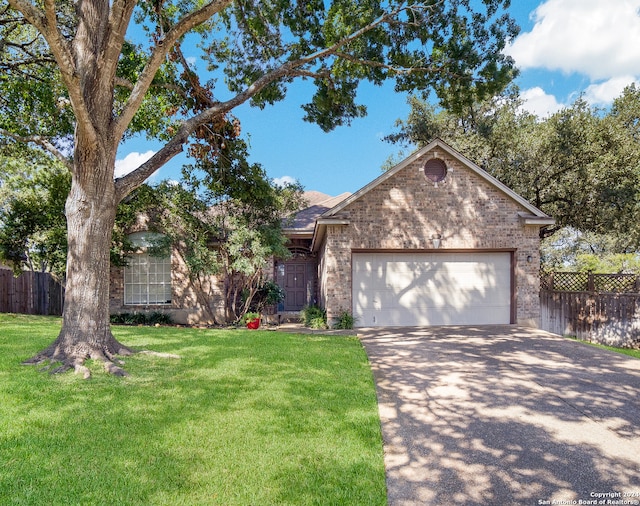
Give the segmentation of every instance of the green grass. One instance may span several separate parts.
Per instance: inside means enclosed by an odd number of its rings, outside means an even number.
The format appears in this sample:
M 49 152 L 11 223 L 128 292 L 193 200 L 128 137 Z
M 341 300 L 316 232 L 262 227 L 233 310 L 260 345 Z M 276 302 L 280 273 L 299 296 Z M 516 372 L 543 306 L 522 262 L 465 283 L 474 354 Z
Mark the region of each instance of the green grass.
M 584 344 L 611 351 L 626 355 L 635 358 L 640 359 L 640 350 L 627 348 L 622 348 L 603 345 L 581 340 L 578 339 L 574 336 L 568 335 L 564 337 L 566 337 Z
M 382 443 L 373 380 L 363 348 L 355 337 L 296 335 L 267 331 L 181 329 L 166 327 L 114 327 L 114 333 L 121 342 L 139 349 L 180 354 L 180 360 L 144 355 L 129 357 L 124 366 L 131 376 L 122 379 L 105 373 L 99 364 L 89 364 L 94 376 L 88 381 L 72 373 L 52 376 L 20 363 L 42 349 L 54 339 L 61 322 L 56 318 L 0 314 L 0 505 L 226 505 L 386 505 Z

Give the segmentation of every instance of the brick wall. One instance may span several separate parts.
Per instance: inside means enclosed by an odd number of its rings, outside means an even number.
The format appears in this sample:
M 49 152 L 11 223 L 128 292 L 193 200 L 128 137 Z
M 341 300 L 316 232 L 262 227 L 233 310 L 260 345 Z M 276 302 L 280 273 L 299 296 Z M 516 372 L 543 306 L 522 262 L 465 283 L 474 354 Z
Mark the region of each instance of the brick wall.
M 351 250 L 356 249 L 389 249 L 422 250 L 433 249 L 433 238 L 437 235 L 441 237 L 440 249 L 515 249 L 516 281 L 516 312 L 518 324 L 536 324 L 539 319 L 539 248 L 538 227 L 522 225 L 517 214 L 527 210 L 499 189 L 490 184 L 443 150 L 437 148 L 424 157 L 407 166 L 379 184 L 333 217 L 350 221 L 348 225 L 332 225 L 327 227 L 326 241 L 321 249 L 323 266 L 322 293 L 329 319 L 336 316 L 341 309 L 351 309 Z M 424 177 L 422 167 L 431 154 L 444 160 L 449 168 L 446 180 L 436 185 Z

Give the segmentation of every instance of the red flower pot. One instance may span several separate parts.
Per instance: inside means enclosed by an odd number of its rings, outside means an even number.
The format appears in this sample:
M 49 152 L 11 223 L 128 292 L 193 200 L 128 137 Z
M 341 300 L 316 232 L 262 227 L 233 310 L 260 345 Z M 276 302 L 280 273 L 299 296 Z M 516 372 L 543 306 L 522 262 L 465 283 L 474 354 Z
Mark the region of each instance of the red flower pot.
M 248 329 L 258 329 L 260 325 L 260 319 L 258 318 L 254 318 L 256 319 L 249 320 L 246 325 Z

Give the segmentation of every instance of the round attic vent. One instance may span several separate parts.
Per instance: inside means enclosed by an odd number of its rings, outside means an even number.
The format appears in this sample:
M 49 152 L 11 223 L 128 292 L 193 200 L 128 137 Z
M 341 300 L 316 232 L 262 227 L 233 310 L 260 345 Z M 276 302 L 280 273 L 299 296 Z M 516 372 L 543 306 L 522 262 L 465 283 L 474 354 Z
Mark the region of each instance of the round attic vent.
M 442 159 L 434 158 L 427 161 L 424 167 L 424 171 L 425 175 L 431 182 L 436 183 L 440 182 L 444 180 L 447 174 L 447 168 L 445 163 Z

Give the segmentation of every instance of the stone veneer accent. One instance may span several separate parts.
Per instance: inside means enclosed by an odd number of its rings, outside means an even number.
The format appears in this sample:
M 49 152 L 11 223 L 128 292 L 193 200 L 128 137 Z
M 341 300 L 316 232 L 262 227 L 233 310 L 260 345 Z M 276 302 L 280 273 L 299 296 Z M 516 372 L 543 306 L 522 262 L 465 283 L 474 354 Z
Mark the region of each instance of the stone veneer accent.
M 343 310 L 352 308 L 352 288 L 351 255 L 353 250 L 395 250 L 434 251 L 432 239 L 437 233 L 441 238 L 440 252 L 447 249 L 464 250 L 514 250 L 515 274 L 516 319 L 518 324 L 537 325 L 540 317 L 539 296 L 539 226 L 521 224 L 518 212 L 530 212 L 500 189 L 492 185 L 438 146 L 371 189 L 331 218 L 348 220 L 348 225 L 328 225 L 325 238 L 319 249 L 320 275 L 320 302 L 326 308 L 329 321 Z M 432 156 L 443 159 L 447 164 L 449 171 L 445 181 L 435 184 L 426 178 L 422 170 L 425 162 Z

